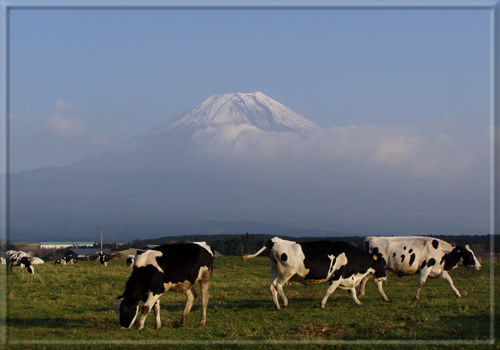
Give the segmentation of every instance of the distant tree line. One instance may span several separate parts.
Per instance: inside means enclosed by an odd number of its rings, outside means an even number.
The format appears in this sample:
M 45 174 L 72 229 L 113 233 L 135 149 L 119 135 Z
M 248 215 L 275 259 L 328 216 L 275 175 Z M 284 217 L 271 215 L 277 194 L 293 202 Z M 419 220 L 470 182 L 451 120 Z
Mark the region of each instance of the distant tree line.
M 242 235 L 205 235 L 177 236 L 163 237 L 154 239 L 142 240 L 135 240 L 120 248 L 126 247 L 143 248 L 149 245 L 158 245 L 171 243 L 184 242 L 205 241 L 215 250 L 219 252 L 223 255 L 234 256 L 240 256 L 244 254 L 254 253 L 267 243 L 267 242 L 276 235 L 262 234 L 254 234 L 246 233 Z M 468 243 L 477 255 L 485 255 L 489 253 L 491 236 L 487 235 L 478 236 L 474 235 L 448 236 L 442 235 L 434 237 L 456 244 L 464 246 Z M 343 241 L 351 244 L 361 249 L 364 249 L 364 236 L 324 237 L 294 237 L 280 236 L 280 238 L 286 239 L 298 242 L 313 240 L 326 240 Z M 494 252 L 498 254 L 500 251 L 500 235 L 494 235 Z
M 270 234 L 252 234 L 248 233 L 242 234 L 233 234 L 173 236 L 163 237 L 154 239 L 138 240 L 123 244 L 121 243 L 104 243 L 102 248 L 107 248 L 115 251 L 122 250 L 129 248 L 136 248 L 143 249 L 150 245 L 157 245 L 181 242 L 186 242 L 205 241 L 215 250 L 225 256 L 239 256 L 256 252 L 275 236 Z M 481 256 L 489 255 L 491 243 L 491 235 L 466 235 L 456 236 L 440 235 L 434 237 L 459 245 L 465 246 L 467 243 L 471 246 L 476 255 Z M 322 237 L 300 237 L 280 236 L 280 238 L 298 242 L 313 240 L 326 240 L 343 241 L 351 244 L 361 249 L 364 249 L 364 236 Z M 37 256 L 49 261 L 60 258 L 70 253 L 71 248 L 65 248 L 61 249 L 47 249 L 37 250 Z M 15 243 L 7 242 L 0 245 L 3 250 L 10 250 L 27 249 L 22 246 L 17 247 Z M 500 235 L 493 235 L 494 251 L 495 255 L 500 255 Z M 99 250 L 101 244 L 95 244 L 93 248 Z M 1 252 L 0 256 L 5 255 Z M 266 255 L 265 251 L 262 255 Z

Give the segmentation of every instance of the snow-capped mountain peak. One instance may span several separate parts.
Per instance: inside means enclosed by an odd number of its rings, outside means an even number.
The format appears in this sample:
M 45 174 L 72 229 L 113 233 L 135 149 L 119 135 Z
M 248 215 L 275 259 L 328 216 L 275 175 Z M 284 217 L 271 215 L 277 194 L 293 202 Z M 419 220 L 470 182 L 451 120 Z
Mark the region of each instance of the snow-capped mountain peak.
M 215 127 L 229 125 L 240 125 L 244 124 L 249 125 L 264 131 L 291 131 L 308 130 L 318 127 L 315 123 L 301 116 L 282 104 L 271 98 L 263 93 L 259 91 L 252 93 L 230 93 L 211 96 L 180 118 L 164 125 L 161 129 L 171 130 L 181 127 L 187 127 L 195 129 L 205 129 L 209 127 Z

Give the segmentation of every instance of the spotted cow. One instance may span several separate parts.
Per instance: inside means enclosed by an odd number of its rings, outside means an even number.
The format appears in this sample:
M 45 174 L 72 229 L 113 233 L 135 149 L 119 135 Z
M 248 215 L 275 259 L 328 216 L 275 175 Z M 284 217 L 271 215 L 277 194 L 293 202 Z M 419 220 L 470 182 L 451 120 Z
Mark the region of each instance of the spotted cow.
M 22 270 L 26 269 L 29 273 L 34 273 L 34 270 L 32 266 L 31 262 L 28 258 L 32 257 L 34 255 L 33 252 L 28 252 L 28 253 L 21 251 L 10 250 L 5 253 L 6 254 L 7 268 L 9 272 L 12 272 L 12 266 L 20 266 Z
M 99 258 L 98 259 L 102 266 L 106 267 L 108 262 L 109 262 L 110 258 L 108 255 L 104 254 L 99 254 Z
M 267 249 L 269 253 L 272 275 L 270 289 L 275 309 L 280 311 L 278 293 L 282 299 L 284 308 L 288 308 L 288 300 L 283 291 L 283 285 L 289 281 L 294 281 L 307 284 L 331 283 L 319 306 L 324 308 L 328 298 L 338 287 L 349 290 L 354 301 L 358 305 L 362 304 L 356 296 L 356 288 L 364 277 L 374 275 L 377 280 L 386 279 L 385 262 L 380 254 L 370 254 L 351 245 L 343 242 L 323 241 L 314 241 L 298 243 L 274 237 L 255 254 L 242 256 L 244 261 L 255 257 Z
M 468 245 L 462 246 L 454 245 L 442 240 L 430 237 L 408 236 L 402 236 L 400 237 L 367 237 L 365 240 L 366 247 L 369 252 L 376 254 L 381 254 L 387 262 L 386 268 L 400 277 L 419 273 L 418 289 L 415 297 L 419 300 L 421 290 L 428 278 L 442 278 L 447 281 L 456 296 L 461 297 L 460 293 L 454 285 L 453 281 L 448 272 L 457 267 L 460 262 L 465 266 L 470 266 L 480 271 L 481 265 Z M 365 285 L 370 276 L 368 276 L 361 282 L 360 296 L 364 295 Z M 383 293 L 383 288 L 379 288 L 379 292 Z
M 117 300 L 117 309 L 122 329 L 128 329 L 133 325 L 139 312 L 139 302 L 143 301 L 142 313 L 138 325 L 138 329 L 142 329 L 146 318 L 152 307 L 155 313 L 155 328 L 161 328 L 160 309 L 160 298 L 168 291 L 182 292 L 188 296 L 181 320 L 181 326 L 185 325 L 188 316 L 197 295 L 194 288 L 196 283 L 200 284 L 202 307 L 202 316 L 200 326 L 206 325 L 206 314 L 208 302 L 208 291 L 212 274 L 214 258 L 213 250 L 204 242 L 195 242 L 193 243 L 163 245 L 147 251 L 137 257 L 132 273 L 126 284 L 124 293 Z

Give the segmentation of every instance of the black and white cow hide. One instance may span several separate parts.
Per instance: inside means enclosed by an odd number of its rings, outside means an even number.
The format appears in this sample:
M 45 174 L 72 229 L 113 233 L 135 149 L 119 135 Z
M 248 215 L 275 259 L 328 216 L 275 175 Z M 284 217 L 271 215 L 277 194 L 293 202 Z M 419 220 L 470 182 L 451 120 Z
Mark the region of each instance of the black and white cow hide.
M 29 257 L 27 256 L 23 256 L 19 261 L 19 267 L 20 265 L 22 272 L 25 268 L 29 273 L 33 274 L 35 273 L 34 268 Z
M 460 293 L 454 285 L 453 281 L 448 272 L 461 264 L 472 267 L 480 271 L 481 265 L 468 245 L 464 247 L 451 244 L 445 241 L 431 237 L 409 236 L 395 236 L 393 237 L 369 237 L 365 238 L 365 242 L 367 250 L 372 253 L 382 254 L 387 263 L 386 268 L 400 277 L 419 273 L 418 287 L 415 298 L 420 299 L 421 288 L 425 285 L 427 278 L 442 278 L 447 281 L 456 296 L 461 297 Z M 361 282 L 360 296 L 364 295 L 365 285 L 370 276 L 368 276 Z M 379 291 L 383 291 L 382 287 Z
M 328 298 L 338 287 L 349 290 L 354 301 L 358 305 L 362 304 L 356 296 L 356 288 L 364 277 L 374 275 L 377 280 L 382 280 L 386 278 L 385 262 L 380 254 L 370 254 L 351 245 L 343 242 L 323 241 L 314 241 L 298 243 L 274 237 L 262 248 L 255 254 L 242 256 L 244 261 L 255 257 L 267 249 L 269 253 L 272 275 L 270 289 L 275 309 L 280 310 L 278 293 L 283 301 L 283 307 L 288 308 L 288 300 L 283 291 L 283 285 L 289 281 L 294 281 L 304 284 L 316 284 L 329 282 L 330 284 L 321 302 L 320 307 L 324 308 Z
M 160 298 L 168 291 L 182 292 L 188 296 L 181 320 L 181 326 L 185 324 L 197 294 L 194 288 L 196 283 L 200 284 L 202 307 L 202 316 L 200 326 L 206 325 L 206 314 L 208 302 L 208 291 L 212 274 L 214 258 L 213 250 L 204 242 L 195 242 L 193 243 L 163 245 L 147 251 L 137 257 L 132 273 L 126 284 L 124 293 L 117 300 L 117 309 L 122 329 L 129 329 L 135 321 L 139 312 L 139 302 L 143 301 L 142 313 L 138 325 L 138 329 L 142 329 L 146 318 L 153 307 L 155 314 L 155 328 L 161 328 L 160 309 Z

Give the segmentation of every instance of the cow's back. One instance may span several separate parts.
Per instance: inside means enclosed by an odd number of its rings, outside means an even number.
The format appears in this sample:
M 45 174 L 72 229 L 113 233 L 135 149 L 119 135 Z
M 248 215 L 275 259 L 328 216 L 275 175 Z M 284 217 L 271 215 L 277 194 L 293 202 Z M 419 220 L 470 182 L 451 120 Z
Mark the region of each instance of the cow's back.
M 205 247 L 199 244 L 191 243 L 184 244 L 164 245 L 154 249 L 162 253 L 162 255 L 156 258 L 163 271 L 163 278 L 165 282 L 174 283 L 178 283 L 187 281 L 194 284 L 199 277 L 201 267 L 205 267 L 211 272 L 213 269 L 214 258 L 213 253 L 208 246 Z

